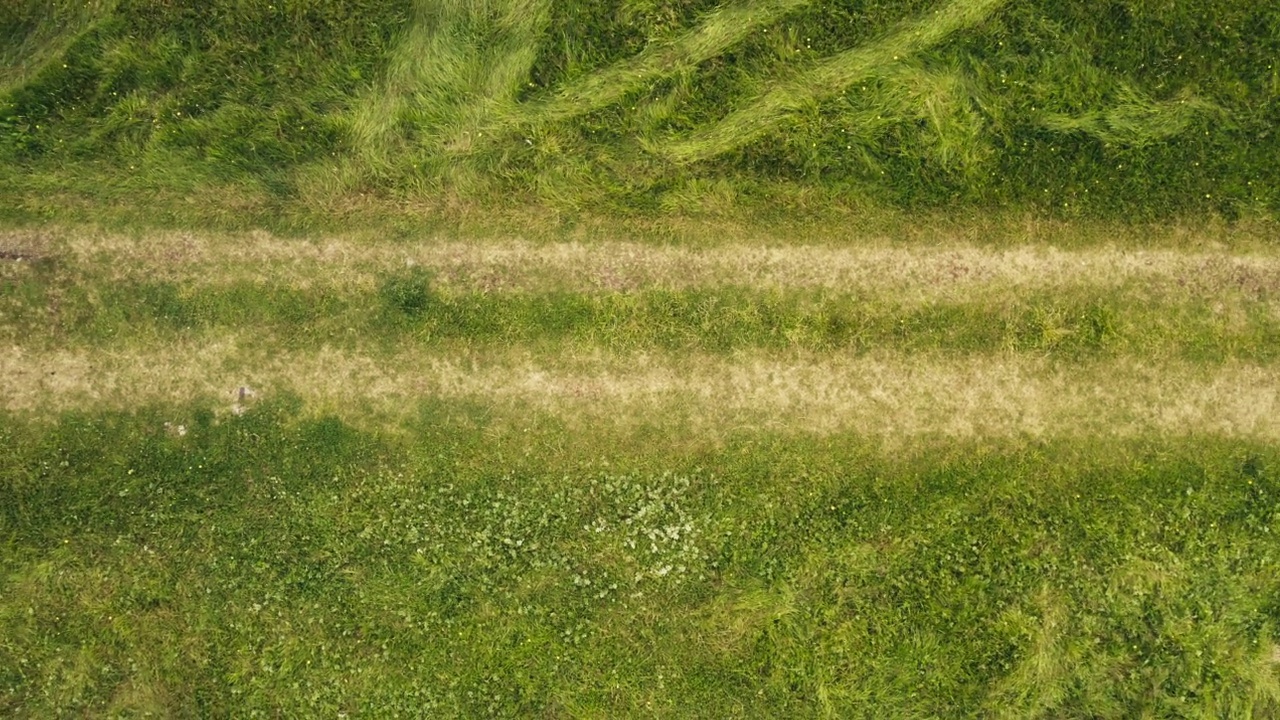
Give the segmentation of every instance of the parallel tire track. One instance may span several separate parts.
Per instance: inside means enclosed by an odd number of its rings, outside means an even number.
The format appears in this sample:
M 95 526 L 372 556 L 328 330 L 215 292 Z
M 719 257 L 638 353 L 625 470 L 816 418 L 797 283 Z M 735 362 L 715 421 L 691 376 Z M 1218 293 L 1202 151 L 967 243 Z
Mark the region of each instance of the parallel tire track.
M 901 344 L 852 355 L 836 350 L 767 350 L 749 345 L 730 353 L 636 347 L 609 351 L 598 338 L 578 339 L 572 346 L 532 342 L 500 349 L 460 337 L 447 344 L 418 344 L 403 337 L 386 346 L 359 340 L 338 351 L 318 341 L 302 350 L 281 339 L 280 328 L 231 327 L 170 336 L 141 334 L 77 344 L 48 331 L 11 328 L 0 354 L 0 375 L 7 379 L 0 408 L 23 415 L 48 416 L 74 408 L 119 408 L 210 399 L 228 411 L 236 387 L 253 386 L 264 396 L 296 391 L 318 411 L 359 419 L 404 420 L 425 401 L 475 401 L 514 418 L 530 409 L 580 427 L 666 423 L 710 433 L 745 427 L 824 433 L 851 431 L 877 437 L 1204 433 L 1280 440 L 1280 368 L 1265 361 L 1194 362 L 1170 352 L 1118 350 L 1107 354 L 1054 357 L 993 347 L 918 353 Z M 443 241 L 413 244 L 330 238 L 313 241 L 189 234 L 120 235 L 50 230 L 0 232 L 0 281 L 39 283 L 42 271 L 104 287 L 127 278 L 161 279 L 193 289 L 247 281 L 293 286 L 330 285 L 361 293 L 406 267 L 426 268 L 447 293 L 631 292 L 659 288 L 816 288 L 902 302 L 939 298 L 998 303 L 1040 292 L 1123 289 L 1135 298 L 1160 297 L 1172 308 L 1219 303 L 1226 315 L 1270 317 L 1280 309 L 1280 251 L 1060 249 L 1035 244 L 1004 250 L 966 245 L 903 247 L 881 244 L 786 246 L 741 243 L 699 248 L 622 242 Z M 1262 335 L 1243 334 L 1220 342 L 1261 342 Z M 1225 358 L 1250 356 L 1228 347 Z
M 112 408 L 213 399 L 224 412 L 232 409 L 239 386 L 254 387 L 258 397 L 295 391 L 313 408 L 357 421 L 373 417 L 397 421 L 413 416 L 422 401 L 479 401 L 512 418 L 532 409 L 575 425 L 679 422 L 704 432 L 751 427 L 822 433 L 853 432 L 874 436 L 979 436 L 1171 433 L 1204 433 L 1280 440 L 1280 368 L 1236 363 L 1215 366 L 1123 359 L 1065 365 L 1028 357 L 976 356 L 963 358 L 917 357 L 897 354 L 852 359 L 818 355 L 783 357 L 751 352 L 734 356 L 593 353 L 567 357 L 537 357 L 516 349 L 502 356 L 405 352 L 389 356 L 326 350 L 315 353 L 281 353 L 255 346 L 252 339 L 113 353 L 70 351 L 36 353 L 11 348 L 0 353 L 0 373 L 9 380 L 2 407 L 27 415 L 95 407 Z

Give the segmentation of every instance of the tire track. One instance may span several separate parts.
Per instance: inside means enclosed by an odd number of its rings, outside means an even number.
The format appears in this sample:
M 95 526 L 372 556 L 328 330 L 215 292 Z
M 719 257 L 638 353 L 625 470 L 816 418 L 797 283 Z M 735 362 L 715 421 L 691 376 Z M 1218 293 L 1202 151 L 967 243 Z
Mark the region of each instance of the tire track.
M 8 379 L 3 408 L 35 417 L 94 407 L 120 408 L 212 398 L 230 412 L 239 386 L 253 387 L 260 397 L 286 392 L 298 393 L 315 412 L 329 412 L 353 420 L 403 420 L 413 416 L 423 401 L 480 403 L 499 415 L 518 417 L 531 411 L 557 418 L 572 427 L 665 425 L 713 435 L 747 427 L 815 433 L 853 432 L 883 438 L 1113 435 L 1205 433 L 1280 440 L 1280 368 L 1234 363 L 1216 366 L 1128 359 L 1065 365 L 1023 356 L 924 357 L 894 354 L 855 358 L 826 355 L 780 356 L 748 352 L 728 358 L 693 354 L 611 354 L 595 351 L 549 357 L 516 350 L 497 356 L 472 351 L 363 354 L 328 349 L 313 353 L 276 353 L 247 337 L 161 349 L 99 353 L 68 351 L 34 353 L 13 347 L 0 352 L 0 373 Z
M 1258 301 L 1280 296 L 1280 252 L 1257 249 L 1242 254 L 1226 248 L 1193 250 L 1096 248 L 1066 250 L 1043 244 L 1001 249 L 962 243 L 907 247 L 872 241 L 854 245 L 827 244 L 793 245 L 735 242 L 709 247 L 667 246 L 621 241 L 542 243 L 516 239 L 489 241 L 436 240 L 417 243 L 371 242 L 339 237 L 295 241 L 257 232 L 245 236 L 178 233 L 131 236 L 75 231 L 0 231 L 0 250 L 12 254 L 52 259 L 102 281 L 147 278 L 203 286 L 245 281 L 368 290 L 388 274 L 416 267 L 431 273 L 441 289 L 460 292 L 599 292 L 689 288 L 733 285 L 765 289 L 818 288 L 857 294 L 890 295 L 900 302 L 1071 288 L 1135 288 L 1170 297 L 1213 298 L 1233 293 Z

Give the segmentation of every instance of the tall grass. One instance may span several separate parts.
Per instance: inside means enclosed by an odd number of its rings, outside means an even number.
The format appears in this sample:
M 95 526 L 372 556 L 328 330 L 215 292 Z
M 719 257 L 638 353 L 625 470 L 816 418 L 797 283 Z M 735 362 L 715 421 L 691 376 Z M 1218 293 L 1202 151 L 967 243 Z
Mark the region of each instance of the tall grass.
M 9 12 L 0 45 L 7 81 L 0 95 L 0 187 L 16 206 L 57 214 L 50 192 L 73 204 L 149 197 L 183 215 L 177 199 L 197 194 L 265 214 L 296 206 L 328 212 L 370 201 L 390 209 L 513 198 L 558 208 L 638 213 L 803 207 L 805 203 L 872 202 L 907 208 L 1014 206 L 1066 217 L 1268 216 L 1280 201 L 1274 162 L 1280 107 L 1280 12 L 1243 0 L 1163 5 L 1131 1 L 1051 3 L 1030 0 L 845 4 L 824 0 L 743 0 L 737 3 L 492 0 L 488 2 L 300 3 L 210 3 L 199 7 L 128 0 L 114 3 L 26 3 Z
M 436 173 L 446 171 L 446 148 L 464 152 L 491 117 L 511 107 L 527 81 L 541 35 L 549 20 L 549 3 L 544 0 L 500 0 L 488 2 L 437 2 L 418 0 L 411 21 L 390 57 L 385 80 L 357 109 L 351 122 L 360 163 L 370 165 L 375 173 L 403 168 L 404 152 L 419 161 L 436 160 Z
M 752 143 L 779 125 L 789 113 L 796 113 L 824 98 L 837 93 L 886 69 L 890 66 L 940 42 L 955 32 L 978 24 L 1004 4 L 1006 0 L 957 0 L 879 41 L 842 53 L 822 62 L 784 86 L 777 87 L 684 142 L 675 143 L 664 151 L 678 161 L 689 162 L 710 158 Z
M 66 51 L 69 44 L 87 27 L 114 9 L 115 3 L 111 0 L 91 0 L 87 2 L 43 2 L 39 0 L 13 0 L 0 7 L 0 36 L 8 39 L 0 48 L 0 93 L 28 81 L 36 71 Z

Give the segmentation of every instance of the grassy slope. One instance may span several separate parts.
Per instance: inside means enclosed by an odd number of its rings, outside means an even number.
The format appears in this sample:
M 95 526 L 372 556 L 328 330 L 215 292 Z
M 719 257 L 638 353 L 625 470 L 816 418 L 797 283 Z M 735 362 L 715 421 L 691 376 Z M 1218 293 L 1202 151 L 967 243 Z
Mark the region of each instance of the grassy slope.
M 708 1 L 45 2 L 0 7 L 0 217 L 28 227 L 0 233 L 0 457 L 0 714 L 19 717 L 153 715 L 952 717 L 1273 717 L 1280 714 L 1280 461 L 1279 258 L 1274 247 L 1280 83 L 1280 15 L 1259 3 L 748 0 L 721 5 Z M 295 236 L 195 231 L 191 226 L 277 227 Z M 296 232 L 338 225 L 349 235 Z
M 233 222 L 331 219 L 373 204 L 373 214 L 436 212 L 510 196 L 566 212 L 808 212 L 831 205 L 1015 207 L 1072 217 L 1269 216 L 1277 207 L 1280 93 L 1280 14 L 1254 2 L 1155 3 L 1135 1 L 1050 3 L 1020 0 L 848 4 L 827 0 L 742 0 L 736 3 L 502 0 L 489 3 L 205 3 L 198 9 L 164 3 L 126 0 L 109 3 L 19 3 L 1 16 L 0 51 L 10 67 L 0 87 L 0 185 L 16 217 L 83 216 L 146 199 L 155 219 Z

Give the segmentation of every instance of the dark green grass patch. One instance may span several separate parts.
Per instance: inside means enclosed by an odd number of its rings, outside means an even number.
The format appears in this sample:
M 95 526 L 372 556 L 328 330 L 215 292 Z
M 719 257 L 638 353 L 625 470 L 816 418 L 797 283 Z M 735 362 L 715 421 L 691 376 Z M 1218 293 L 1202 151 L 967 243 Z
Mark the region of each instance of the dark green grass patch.
M 1013 207 L 1068 218 L 1158 219 L 1215 216 L 1231 221 L 1273 215 L 1280 206 L 1280 133 L 1280 16 L 1274 6 L 1249 0 L 1202 0 L 1178 3 L 1011 0 L 924 47 L 892 52 L 834 86 L 812 73 L 827 61 L 886 40 L 913 23 L 926 29 L 943 8 L 973 6 L 969 0 L 854 3 L 826 0 L 786 5 L 752 0 L 722 4 L 753 18 L 751 31 L 700 55 L 695 41 L 721 4 L 700 0 L 453 3 L 220 1 L 196 5 L 124 0 L 109 4 L 16 2 L 0 10 L 0 151 L 0 198 L 34 213 L 80 217 L 77 210 L 145 202 L 165 210 L 131 217 L 143 225 L 168 217 L 236 222 L 247 203 L 261 219 L 340 216 L 350 205 L 370 203 L 386 214 L 428 204 L 527 202 L 575 212 L 587 208 L 620 214 L 805 212 L 837 201 L 908 209 Z M 737 111 L 764 130 L 704 143 L 708 131 Z M 688 47 L 634 79 L 626 64 L 683 41 Z M 782 88 L 787 94 L 776 118 L 751 111 L 757 99 Z M 569 97 L 572 107 L 543 116 L 542 111 Z
M 26 81 L 0 95 L 0 154 L 12 172 L 43 171 L 66 178 L 91 174 L 116 176 L 108 195 L 137 197 L 136 180 L 145 175 L 146 184 L 180 190 L 195 182 L 207 190 L 229 181 L 284 190 L 292 167 L 319 157 L 333 157 L 344 145 L 344 131 L 336 115 L 379 74 L 386 48 L 409 14 L 407 2 L 277 2 L 177 4 L 126 0 L 114 4 L 68 39 L 64 51 L 33 69 Z M 28 35 L 38 35 L 59 22 L 73 3 L 19 3 L 8 23 L 13 30 L 0 38 L 0 52 L 20 53 Z
M 220 417 L 196 406 L 65 416 L 52 426 L 0 420 L 0 710 L 16 718 L 70 714 L 309 714 L 589 715 L 918 717 L 930 715 L 1268 717 L 1280 710 L 1274 633 L 1279 617 L 1280 456 L 1271 448 L 1207 437 L 1119 442 L 925 444 L 889 452 L 854 437 L 740 436 L 717 448 L 593 436 L 567 438 L 530 416 L 531 431 L 490 425 L 482 406 L 428 405 L 412 434 L 394 440 L 303 414 L 288 400 L 266 402 L 241 417 Z

